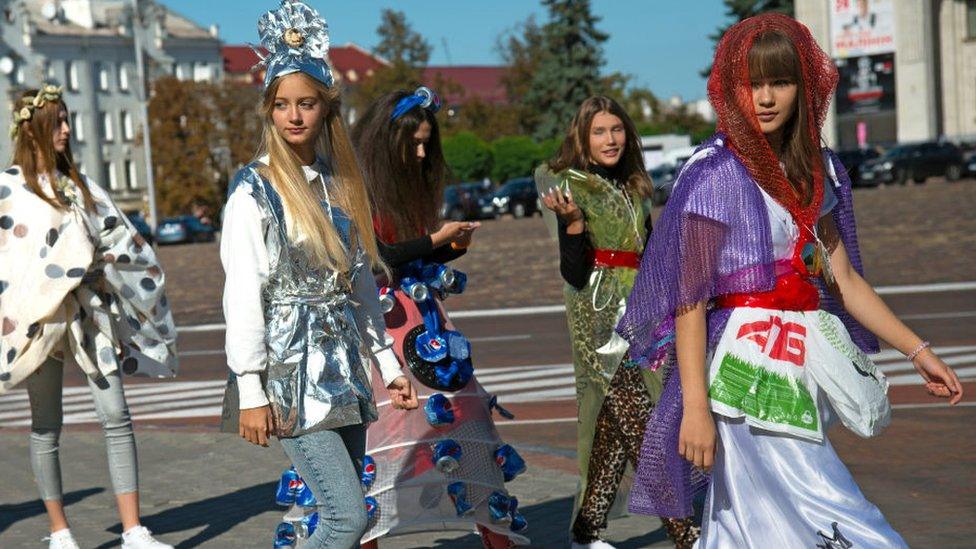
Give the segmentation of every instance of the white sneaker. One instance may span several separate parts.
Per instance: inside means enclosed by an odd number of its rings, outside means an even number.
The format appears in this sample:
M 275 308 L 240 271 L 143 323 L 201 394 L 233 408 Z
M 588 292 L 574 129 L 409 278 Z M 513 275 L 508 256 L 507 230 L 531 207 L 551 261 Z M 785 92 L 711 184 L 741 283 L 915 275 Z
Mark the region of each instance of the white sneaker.
M 48 537 L 43 539 L 49 540 L 49 549 L 80 549 L 79 545 L 76 542 L 68 528 L 65 528 L 53 533 Z
M 579 543 L 575 542 L 575 541 L 571 543 L 571 549 L 616 549 L 613 545 L 602 540 L 597 540 L 592 542 L 584 544 Z
M 122 534 L 122 549 L 174 549 L 173 546 L 160 542 L 153 538 L 150 531 L 145 526 L 137 526 L 130 529 Z

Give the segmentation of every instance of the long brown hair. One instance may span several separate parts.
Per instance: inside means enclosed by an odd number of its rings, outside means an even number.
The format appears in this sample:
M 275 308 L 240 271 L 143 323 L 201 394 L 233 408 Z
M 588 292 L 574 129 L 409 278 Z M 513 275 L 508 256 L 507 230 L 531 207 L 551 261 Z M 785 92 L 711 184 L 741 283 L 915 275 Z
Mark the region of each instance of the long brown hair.
M 56 209 L 65 210 L 69 208 L 53 196 L 47 194 L 42 188 L 38 180 L 39 168 L 52 173 L 55 169 L 72 180 L 81 191 L 86 210 L 91 211 L 94 207 L 94 200 L 85 180 L 80 175 L 74 163 L 69 140 L 63 152 L 58 153 L 54 147 L 53 136 L 60 127 L 60 114 L 62 110 L 68 115 L 67 105 L 60 99 L 56 101 L 46 101 L 42 107 L 34 107 L 31 118 L 19 123 L 13 145 L 12 164 L 20 167 L 29 190 Z M 34 99 L 41 91 L 36 89 L 30 89 L 23 92 L 13 104 L 13 112 L 18 112 Z
M 287 230 L 290 239 L 308 253 L 311 259 L 323 268 L 346 273 L 350 268 L 349 251 L 343 243 L 336 228 L 323 211 L 319 201 L 303 173 L 301 160 L 275 128 L 272 117 L 277 91 L 283 79 L 293 75 L 286 75 L 274 80 L 267 88 L 261 108 L 263 119 L 263 137 L 258 156 L 269 155 L 268 166 L 263 170 L 282 200 L 286 215 Z M 315 79 L 299 72 L 295 74 L 316 90 L 326 108 L 325 121 L 316 142 L 317 155 L 329 162 L 334 180 L 329 199 L 344 210 L 351 220 L 354 228 L 350 235 L 353 248 L 361 245 L 374 268 L 383 268 L 383 263 L 378 252 L 371 221 L 369 204 L 361 173 L 340 112 L 340 90 L 336 87 L 327 87 Z
M 805 84 L 799 58 L 794 43 L 785 35 L 776 31 L 769 31 L 756 36 L 748 55 L 749 76 L 752 80 L 784 78 L 796 83 L 797 87 L 795 107 L 793 115 L 785 124 L 781 151 L 779 157 L 785 167 L 787 178 L 794 190 L 802 199 L 803 204 L 809 204 L 813 197 L 813 189 L 811 177 L 817 167 L 823 174 L 822 158 L 819 151 L 819 144 L 812 139 L 806 123 L 810 115 L 806 99 Z
M 626 140 L 620 160 L 613 170 L 627 186 L 629 190 L 643 197 L 650 196 L 651 182 L 644 165 L 639 135 L 635 125 L 624 109 L 614 100 L 605 96 L 592 96 L 583 101 L 569 126 L 564 139 L 555 157 L 549 161 L 548 166 L 552 171 L 557 173 L 569 169 L 588 170 L 592 162 L 589 151 L 589 134 L 594 117 L 600 113 L 608 113 L 618 117 L 624 125 Z
M 352 129 L 352 140 L 361 162 L 378 229 L 382 238 L 395 237 L 398 242 L 437 230 L 439 223 L 439 216 L 448 169 L 443 155 L 438 126 L 434 113 L 419 105 L 392 120 L 392 114 L 398 102 L 412 94 L 404 89 L 383 95 L 371 105 Z M 417 157 L 417 144 L 413 136 L 424 121 L 431 126 L 430 138 L 425 147 L 425 156 L 422 160 Z

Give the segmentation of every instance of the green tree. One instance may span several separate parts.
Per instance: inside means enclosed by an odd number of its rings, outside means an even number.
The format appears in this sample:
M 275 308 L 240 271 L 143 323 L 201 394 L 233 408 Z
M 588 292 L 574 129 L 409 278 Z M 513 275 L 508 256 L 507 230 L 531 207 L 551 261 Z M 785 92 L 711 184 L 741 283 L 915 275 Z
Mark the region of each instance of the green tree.
M 475 134 L 471 132 L 461 132 L 455 135 L 444 138 L 442 144 L 445 159 L 452 173 L 452 180 L 457 181 L 481 180 L 491 174 L 493 160 L 491 147 Z
M 510 109 L 518 119 L 518 133 L 531 134 L 539 123 L 542 111 L 535 111 L 523 105 L 523 99 L 532 86 L 534 77 L 544 52 L 545 36 L 543 28 L 537 24 L 534 16 L 530 16 L 527 20 L 520 24 L 516 28 L 501 35 L 496 43 L 496 48 L 507 70 L 501 81 L 505 87 Z
M 540 157 L 540 146 L 530 138 L 525 136 L 510 136 L 496 139 L 491 145 L 493 161 L 491 176 L 496 181 L 503 182 L 511 178 L 531 175 L 532 171 Z
M 543 0 L 543 4 L 548 8 L 550 20 L 543 26 L 543 45 L 538 64 L 532 76 L 531 85 L 525 92 L 523 104 L 527 111 L 540 113 L 540 118 L 531 133 L 538 141 L 561 134 L 583 100 L 599 91 L 600 83 L 600 69 L 603 64 L 602 43 L 609 37 L 595 27 L 599 19 L 591 13 L 589 0 Z
M 776 12 L 794 16 L 794 0 L 723 0 L 726 10 L 726 16 L 732 20 L 708 37 L 717 45 L 721 38 L 729 27 L 747 18 L 767 12 Z M 710 62 L 700 73 L 706 79 L 710 74 L 712 66 Z
M 400 89 L 412 90 L 421 84 L 423 71 L 430 57 L 431 47 L 427 41 L 413 29 L 403 12 L 385 8 L 381 15 L 381 21 L 376 30 L 380 40 L 372 52 L 388 60 L 389 65 L 376 71 L 372 76 L 349 90 L 350 105 L 362 112 L 380 95 Z

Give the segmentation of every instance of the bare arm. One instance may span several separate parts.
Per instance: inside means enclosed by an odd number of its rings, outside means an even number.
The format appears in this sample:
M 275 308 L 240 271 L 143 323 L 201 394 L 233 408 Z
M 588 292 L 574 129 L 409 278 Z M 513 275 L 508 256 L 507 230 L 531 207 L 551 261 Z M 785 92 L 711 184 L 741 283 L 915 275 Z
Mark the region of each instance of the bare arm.
M 903 354 L 908 355 L 922 343 L 922 339 L 897 318 L 891 310 L 874 290 L 853 267 L 832 218 L 828 216 L 821 220 L 819 228 L 830 253 L 830 260 L 835 282 L 829 289 L 851 316 L 866 328 Z M 913 364 L 926 383 L 927 390 L 932 394 L 942 397 L 950 397 L 950 404 L 957 404 L 962 398 L 962 387 L 954 371 L 948 366 L 930 349 L 925 349 L 914 358 Z
M 706 328 L 705 302 L 677 311 L 675 320 L 676 354 L 678 368 L 683 396 L 683 414 L 680 428 L 678 452 L 696 466 L 707 471 L 713 464 L 715 448 L 715 427 L 708 402 L 705 360 L 706 356 Z

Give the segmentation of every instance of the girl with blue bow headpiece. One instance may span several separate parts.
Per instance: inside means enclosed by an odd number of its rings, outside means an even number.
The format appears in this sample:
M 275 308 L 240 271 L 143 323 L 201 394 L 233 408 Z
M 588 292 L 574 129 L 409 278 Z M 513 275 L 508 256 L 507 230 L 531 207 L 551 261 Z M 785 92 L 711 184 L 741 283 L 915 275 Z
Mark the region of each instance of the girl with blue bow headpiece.
M 226 348 L 231 375 L 225 417 L 240 415 L 235 430 L 249 442 L 266 446 L 270 435 L 278 437 L 301 479 L 290 484 L 308 488 L 301 502 L 319 512 L 318 524 L 307 540 L 306 547 L 351 547 L 357 545 L 368 524 L 359 477 L 365 448 L 365 426 L 377 419 L 368 366 L 371 361 L 378 367 L 394 408 L 417 408 L 416 394 L 383 334 L 385 329 L 372 270 L 384 268 L 376 246 L 365 188 L 340 112 L 340 97 L 326 59 L 329 41 L 326 22 L 309 5 L 285 0 L 278 9 L 265 13 L 258 22 L 261 44 L 269 53 L 264 59 L 263 138 L 257 158 L 238 172 L 231 185 L 225 210 L 221 257 L 226 276 L 223 305 L 227 321 Z M 288 503 L 287 493 L 278 500 Z
M 363 166 L 382 257 L 393 273 L 381 277 L 385 302 L 387 333 L 394 341 L 394 349 L 402 359 L 405 373 L 418 390 L 426 412 L 405 417 L 380 406 L 380 418 L 370 430 L 366 447 L 378 473 L 366 489 L 378 501 L 379 517 L 365 534 L 363 549 L 376 549 L 379 537 L 423 529 L 478 529 L 483 547 L 491 549 L 530 544 L 525 532 L 529 526 L 518 510 L 517 499 L 509 496 L 506 484 L 526 468 L 524 463 L 511 447 L 502 443 L 493 419 L 494 401 L 474 376 L 470 345 L 449 319 L 443 298 L 463 290 L 464 275 L 446 265 L 465 254 L 479 222 L 441 221 L 444 187 L 448 177 L 436 114 L 441 103 L 431 88 L 421 87 L 412 92 L 401 90 L 382 95 L 368 107 L 352 130 L 352 140 Z M 456 469 L 448 475 L 432 465 L 430 443 L 446 445 L 457 444 Z

